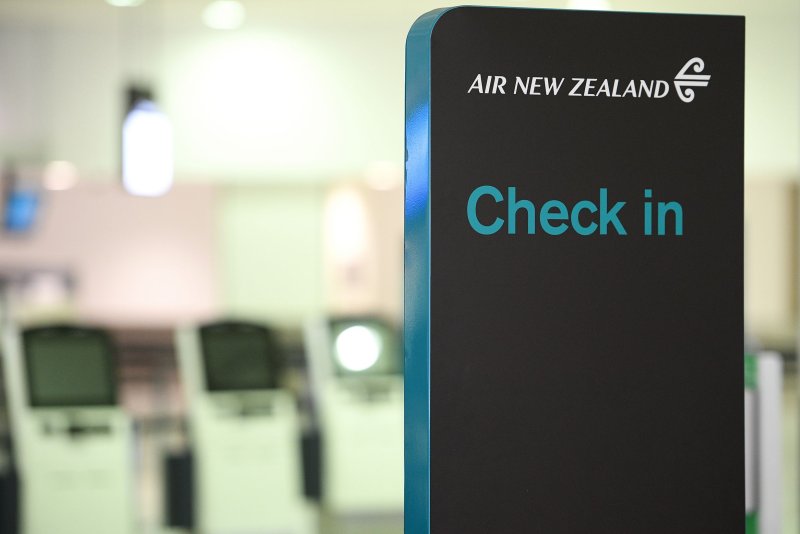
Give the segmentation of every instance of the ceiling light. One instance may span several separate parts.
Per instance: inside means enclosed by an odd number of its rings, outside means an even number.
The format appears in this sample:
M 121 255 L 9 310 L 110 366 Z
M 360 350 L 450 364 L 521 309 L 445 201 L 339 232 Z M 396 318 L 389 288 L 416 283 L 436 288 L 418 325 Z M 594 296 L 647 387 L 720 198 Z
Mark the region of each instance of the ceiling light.
M 131 194 L 139 196 L 159 196 L 168 192 L 173 183 L 172 128 L 169 120 L 151 100 L 142 99 L 135 103 L 131 108 L 123 123 L 122 142 L 122 175 L 124 188 Z
M 213 29 L 224 30 L 233 30 L 238 28 L 243 24 L 246 17 L 246 12 L 242 3 L 237 0 L 215 0 L 207 5 L 202 14 L 203 21 L 209 27 Z
M 68 161 L 51 161 L 45 168 L 43 173 L 42 182 L 44 188 L 53 191 L 61 191 L 70 189 L 76 185 L 78 181 L 78 172 L 76 166 Z

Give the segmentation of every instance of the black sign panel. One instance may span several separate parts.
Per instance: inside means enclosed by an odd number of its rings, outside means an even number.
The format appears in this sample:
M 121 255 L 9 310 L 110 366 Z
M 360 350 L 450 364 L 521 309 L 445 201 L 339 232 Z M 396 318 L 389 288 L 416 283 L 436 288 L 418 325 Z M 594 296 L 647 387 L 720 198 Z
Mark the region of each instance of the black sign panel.
M 743 113 L 744 19 L 740 17 L 668 15 L 458 7 L 424 15 L 411 30 L 407 46 L 406 325 L 406 532 L 410 534 L 561 534 L 729 534 L 744 531 L 742 368 L 743 334 Z

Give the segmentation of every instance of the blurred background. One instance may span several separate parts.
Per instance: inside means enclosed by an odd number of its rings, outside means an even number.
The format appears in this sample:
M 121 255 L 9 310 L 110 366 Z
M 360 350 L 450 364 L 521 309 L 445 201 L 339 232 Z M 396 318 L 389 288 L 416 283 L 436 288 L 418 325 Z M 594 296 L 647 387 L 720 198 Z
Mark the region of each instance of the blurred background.
M 2 321 L 2 413 L 0 419 L 0 533 L 58 534 L 194 532 L 220 534 L 402 533 L 402 344 L 404 35 L 418 15 L 441 6 L 426 0 L 241 0 L 0 0 L 0 317 Z M 745 257 L 747 497 L 746 515 L 749 532 L 798 534 L 798 415 L 796 350 L 798 339 L 798 182 L 800 178 L 800 4 L 795 0 L 564 1 L 506 2 L 512 6 L 746 15 Z

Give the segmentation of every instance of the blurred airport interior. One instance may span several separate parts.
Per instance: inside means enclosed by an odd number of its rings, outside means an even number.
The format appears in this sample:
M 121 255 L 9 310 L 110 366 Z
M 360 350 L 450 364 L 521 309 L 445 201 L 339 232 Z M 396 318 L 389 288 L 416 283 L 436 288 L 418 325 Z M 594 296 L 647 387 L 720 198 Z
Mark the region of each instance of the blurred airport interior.
M 418 15 L 440 6 L 429 1 L 301 0 L 0 0 L 0 264 L 3 408 L 0 420 L 0 533 L 48 534 L 203 533 L 380 534 L 402 532 L 403 390 L 402 381 L 404 35 Z M 670 0 L 643 3 L 630 0 L 507 2 L 510 6 L 746 14 L 745 264 L 746 376 L 748 515 L 752 532 L 799 534 L 797 353 L 800 288 L 798 181 L 800 177 L 800 4 L 795 0 Z

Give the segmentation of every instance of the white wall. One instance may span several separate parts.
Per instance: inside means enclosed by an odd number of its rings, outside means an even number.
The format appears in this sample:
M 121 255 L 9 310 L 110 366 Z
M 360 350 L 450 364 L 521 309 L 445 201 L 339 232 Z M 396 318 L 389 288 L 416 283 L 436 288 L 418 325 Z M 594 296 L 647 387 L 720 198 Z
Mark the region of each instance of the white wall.
M 135 198 L 125 194 L 118 186 L 109 184 L 85 184 L 71 191 L 49 193 L 43 199 L 42 217 L 28 237 L 0 236 L 0 267 L 7 269 L 55 268 L 69 271 L 78 282 L 74 302 L 77 318 L 92 322 L 145 326 L 173 325 L 179 322 L 205 319 L 215 314 L 218 307 L 218 286 L 215 251 L 215 194 L 210 186 L 190 185 L 176 187 L 169 195 L 156 199 Z
M 282 326 L 300 326 L 309 316 L 322 313 L 324 306 L 322 263 L 322 213 L 323 189 L 316 187 L 288 187 L 260 188 L 243 186 L 225 189 L 221 195 L 217 224 L 219 244 L 216 260 L 219 265 L 224 295 L 220 313 L 263 319 Z
M 793 346 L 797 321 L 797 245 L 798 189 L 795 183 L 790 182 L 761 180 L 749 183 L 746 188 L 745 206 L 745 318 L 747 326 L 761 341 L 773 347 L 786 348 Z
M 308 317 L 327 311 L 323 276 L 322 209 L 324 186 L 277 187 L 219 186 L 179 184 L 163 198 L 130 197 L 116 184 L 89 182 L 69 191 L 44 193 L 40 220 L 28 235 L 14 236 L 0 234 L 0 272 L 51 269 L 69 272 L 78 283 L 71 308 L 75 319 L 104 324 L 165 327 L 226 316 L 260 319 L 285 327 L 299 327 Z

